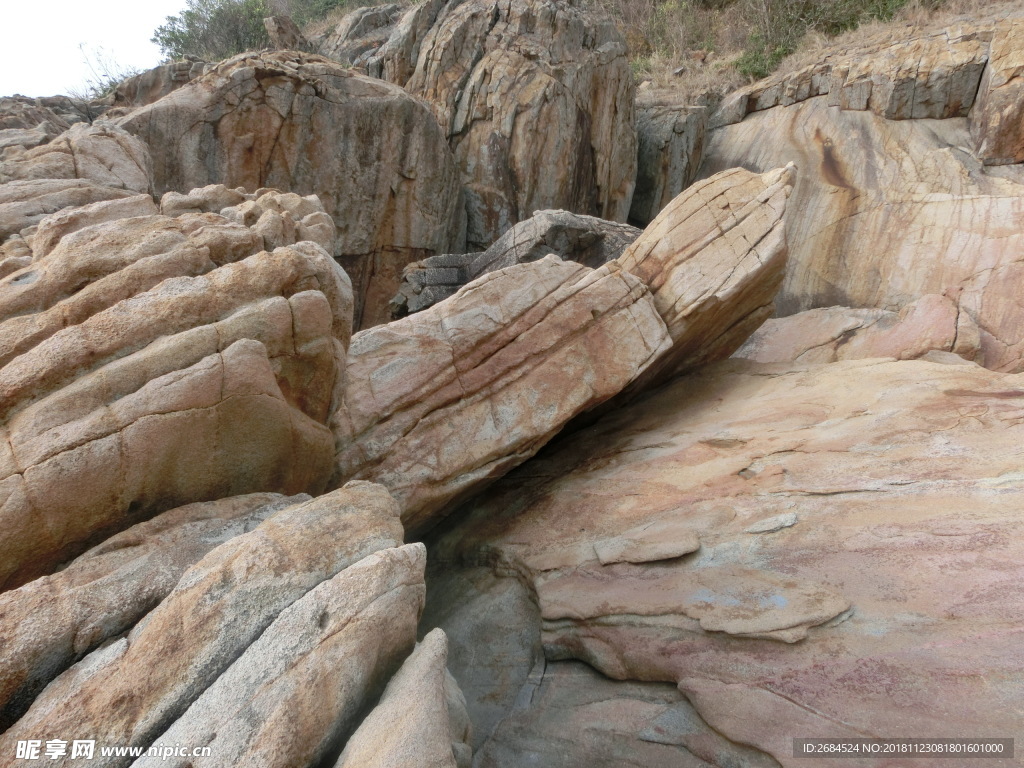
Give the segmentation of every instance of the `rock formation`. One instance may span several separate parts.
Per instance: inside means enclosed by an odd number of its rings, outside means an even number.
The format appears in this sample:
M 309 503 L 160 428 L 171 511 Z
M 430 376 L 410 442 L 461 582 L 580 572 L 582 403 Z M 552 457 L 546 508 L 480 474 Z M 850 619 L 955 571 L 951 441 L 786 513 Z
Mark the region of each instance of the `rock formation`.
M 573 3 L 548 4 L 537 0 L 449 2 L 431 0 L 408 9 L 373 56 L 360 52 L 370 74 L 398 84 L 428 102 L 450 141 L 467 188 L 468 250 L 484 250 L 509 228 L 541 209 L 557 208 L 622 222 L 628 214 L 636 168 L 633 86 L 624 40 L 610 19 Z M 371 23 L 368 17 L 349 16 L 349 31 L 340 29 L 323 50 L 331 52 L 357 45 Z
M 410 312 L 417 312 L 453 295 L 461 287 L 484 274 L 517 264 L 535 261 L 549 254 L 596 268 L 621 255 L 622 251 L 640 235 L 640 230 L 630 226 L 565 211 L 539 211 L 530 218 L 512 227 L 484 252 L 440 255 L 406 266 L 400 291 L 391 301 L 392 313 L 397 316 Z
M 132 77 L 120 83 L 114 91 L 113 105 L 115 109 L 130 109 L 152 103 L 203 74 L 209 66 L 205 61 L 187 59 L 161 65 Z
M 216 182 L 250 191 L 271 187 L 302 195 L 317 194 L 328 214 L 341 223 L 334 253 L 349 274 L 355 287 L 357 328 L 387 320 L 387 303 L 397 288 L 404 265 L 435 253 L 451 252 L 461 247 L 461 203 L 457 169 L 442 132 L 425 107 L 398 87 L 362 76 L 322 57 L 292 52 L 242 54 L 212 67 L 210 71 L 154 103 L 131 112 L 119 123 L 154 148 L 153 168 L 156 192 L 184 192 Z

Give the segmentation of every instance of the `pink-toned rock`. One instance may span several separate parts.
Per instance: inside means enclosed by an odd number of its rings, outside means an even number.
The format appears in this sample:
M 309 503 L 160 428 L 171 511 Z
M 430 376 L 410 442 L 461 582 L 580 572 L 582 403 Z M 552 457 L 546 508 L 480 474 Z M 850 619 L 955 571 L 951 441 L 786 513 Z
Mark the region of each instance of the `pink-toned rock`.
M 791 764 L 794 733 L 826 737 L 910 737 L 958 729 L 1008 738 L 1023 735 L 1016 709 L 1024 676 L 1020 628 L 1014 618 L 1024 607 L 1021 597 L 1024 483 L 1018 462 L 1024 421 L 1024 378 L 966 365 L 872 360 L 818 365 L 761 365 L 738 360 L 718 363 L 610 416 L 500 481 L 432 546 L 443 562 L 488 563 L 533 585 L 543 614 L 543 641 L 548 659 L 582 659 L 614 679 L 675 681 L 711 727 L 732 741 L 767 752 L 783 765 Z M 600 563 L 595 546 L 628 530 L 652 524 L 676 525 L 681 533 L 700 535 L 700 549 L 690 555 L 654 563 Z M 880 757 L 855 763 L 866 767 L 891 764 Z M 676 534 L 650 541 L 653 552 Z
M 890 357 L 898 359 L 916 359 L 937 351 L 951 353 L 972 361 L 979 355 L 980 333 L 975 323 L 948 298 L 932 294 L 910 304 L 898 313 L 877 309 L 853 309 L 841 307 L 808 310 L 791 316 L 769 320 L 748 339 L 734 356 L 764 363 L 781 362 L 823 363 L 877 357 Z
M 0 184 L 0 241 L 38 223 L 43 217 L 69 207 L 86 205 L 95 202 L 133 197 L 134 193 L 125 189 L 99 185 L 84 179 L 45 179 L 30 181 L 18 181 Z
M 336 483 L 352 477 L 383 483 L 403 506 L 403 520 L 410 531 L 420 531 L 438 522 L 438 513 L 535 454 L 569 419 L 611 398 L 668 350 L 669 339 L 646 286 L 612 262 L 596 270 L 552 257 L 490 273 L 464 287 L 451 298 L 417 314 L 355 335 L 349 355 L 345 404 L 332 418 L 337 444 Z
M 86 227 L 117 220 L 158 214 L 157 206 L 149 195 L 138 195 L 131 197 L 66 208 L 41 219 L 31 239 L 33 258 L 38 260 L 50 253 L 63 237 Z
M 172 510 L 117 534 L 73 561 L 67 568 L 0 595 L 0 663 L 6 671 L 0 685 L 0 728 L 7 729 L 21 716 L 44 686 L 74 662 L 104 642 L 121 635 L 172 591 L 182 573 L 216 546 L 235 536 L 249 531 L 273 513 L 309 497 L 284 497 L 277 494 L 254 494 L 189 505 Z

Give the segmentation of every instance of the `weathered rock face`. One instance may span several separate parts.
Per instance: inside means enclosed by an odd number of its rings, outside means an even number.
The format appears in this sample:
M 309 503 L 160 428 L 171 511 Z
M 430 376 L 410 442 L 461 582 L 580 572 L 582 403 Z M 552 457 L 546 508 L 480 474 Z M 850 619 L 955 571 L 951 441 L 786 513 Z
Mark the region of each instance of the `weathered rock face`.
M 299 28 L 289 16 L 278 15 L 269 17 L 263 19 L 264 26 L 270 39 L 273 48 L 284 50 L 305 50 L 309 49 L 309 43 Z
M 443 630 L 435 629 L 426 635 L 389 683 L 381 700 L 349 740 L 335 768 L 368 768 L 379 766 L 413 765 L 434 768 L 469 768 L 472 762 L 471 729 L 462 695 L 447 669 L 448 643 Z
M 388 620 L 393 622 L 395 646 L 411 649 L 422 596 L 423 545 L 393 551 L 407 566 L 376 574 L 385 584 L 375 583 L 371 572 L 361 600 L 358 595 L 365 576 L 329 581 L 370 554 L 401 545 L 402 531 L 395 503 L 381 486 L 356 482 L 330 494 L 278 511 L 256 528 L 217 547 L 185 573 L 173 591 L 124 638 L 98 650 L 57 678 L 17 723 L 0 738 L 0 748 L 9 754 L 18 738 L 90 738 L 107 743 L 147 747 L 185 712 L 184 730 L 191 733 L 185 711 L 207 691 L 207 702 L 226 688 L 234 690 L 234 708 L 252 707 L 264 729 L 274 729 L 275 720 L 259 701 L 259 689 L 269 672 L 279 687 L 273 692 L 286 699 L 316 679 L 316 669 L 332 670 L 348 639 L 336 631 L 376 597 L 388 594 L 387 577 L 394 577 L 390 598 L 397 604 L 412 605 L 412 612 L 388 616 L 387 599 L 371 610 L 379 616 L 364 633 L 355 630 L 372 668 L 374 655 L 387 659 Z M 241 728 L 222 733 L 223 748 L 238 747 L 240 756 L 275 746 L 256 737 L 242 738 Z M 301 742 L 304 732 L 294 727 L 294 710 L 285 709 L 288 732 Z M 327 692 L 310 700 L 309 712 L 326 711 Z M 322 735 L 325 730 L 322 718 L 308 723 L 310 733 Z M 128 765 L 130 757 L 110 757 L 99 765 Z M 347 616 L 337 611 L 345 595 L 352 598 Z M 397 587 L 413 583 L 411 601 Z M 320 647 L 327 652 L 325 659 L 312 652 Z M 57 764 L 73 764 L 68 756 Z M 328 691 L 332 681 L 321 678 Z M 274 706 L 273 694 L 264 706 Z
M 634 227 L 565 211 L 539 211 L 530 218 L 515 225 L 484 252 L 436 256 L 406 267 L 402 285 L 392 301 L 392 312 L 396 315 L 419 311 L 453 295 L 461 287 L 484 274 L 518 264 L 536 261 L 550 254 L 596 268 L 619 256 L 642 232 Z
M 18 154 L 6 153 L 0 165 L 0 184 L 11 181 L 45 179 L 87 179 L 101 185 L 131 190 L 137 193 L 150 193 L 153 186 L 149 152 L 143 143 L 113 124 L 99 123 L 90 126 L 80 122 L 51 142 Z
M 165 64 L 143 72 L 120 83 L 115 90 L 113 104 L 114 108 L 134 108 L 155 102 L 166 95 L 202 75 L 209 66 L 206 62 L 194 60 L 183 60 Z
M 423 606 L 425 553 L 422 543 L 384 549 L 360 559 L 289 606 L 156 742 L 211 748 L 210 756 L 181 758 L 169 764 L 178 768 L 252 764 L 283 768 L 320 763 L 352 733 L 363 708 L 372 701 L 414 646 L 417 622 Z M 166 764 L 162 757 L 153 756 L 136 761 L 137 768 L 150 768 Z
M 530 457 L 572 417 L 613 397 L 668 349 L 668 337 L 645 285 L 612 263 L 596 270 L 552 257 L 490 273 L 463 288 L 454 297 L 414 316 L 356 334 L 350 351 L 344 407 L 331 419 L 337 442 L 335 482 L 354 477 L 382 483 L 394 494 L 403 508 L 403 521 L 411 532 L 436 524 L 438 511 Z
M 317 51 L 330 58 L 355 66 L 365 68 L 368 59 L 377 52 L 392 34 L 395 24 L 403 13 L 403 7 L 396 3 L 354 9 L 339 22 L 336 28 L 317 41 Z
M 428 2 L 408 10 L 387 42 L 368 63 L 369 73 L 396 83 L 428 101 L 450 141 L 467 186 L 468 250 L 483 250 L 510 227 L 541 209 L 558 208 L 624 222 L 628 213 L 636 169 L 633 86 L 624 40 L 611 20 L 581 5 L 530 0 L 473 0 L 469 2 Z
M 1024 245 L 1024 175 L 1019 182 L 985 173 L 980 163 L 956 148 L 970 146 L 966 120 L 920 121 L 888 121 L 868 111 L 836 110 L 820 96 L 795 105 L 753 113 L 743 121 L 711 132 L 702 175 L 737 166 L 765 170 L 793 161 L 799 169 L 785 225 L 790 264 L 775 306 L 781 316 L 827 306 L 867 307 L 896 311 L 926 294 L 946 294 L 980 327 L 983 365 L 1012 372 L 1024 368 L 1024 310 L 1016 300 L 1024 288 L 1024 269 L 1018 257 Z
M 41 125 L 49 133 L 55 136 L 71 127 L 69 122 L 50 108 L 38 103 L 34 100 L 22 97 L 0 97 L 0 131 L 15 129 L 27 130 L 36 128 Z
M 980 332 L 970 317 L 945 296 L 928 295 L 910 304 L 898 313 L 875 309 L 852 309 L 841 307 L 810 310 L 790 316 L 766 321 L 734 355 L 761 363 L 784 362 L 821 363 L 877 357 L 892 357 L 898 359 L 916 359 L 934 352 L 957 354 L 967 360 L 974 360 L 979 354 Z
M 0 281 L 0 515 L 5 532 L 0 583 L 11 587 L 43 573 L 102 537 L 171 507 L 255 491 L 322 492 L 330 473 L 333 439 L 325 424 L 341 396 L 352 303 L 349 280 L 325 250 L 311 241 L 261 250 L 282 233 L 289 216 L 274 210 L 314 203 L 271 193 L 223 211 L 242 220 L 257 218 L 251 228 L 213 213 L 134 217 L 87 226 L 65 235 L 48 251 L 55 230 L 39 225 L 39 258 Z M 301 218 L 294 238 L 308 219 L 316 231 L 317 212 Z
M 696 178 L 702 158 L 708 119 L 708 106 L 688 104 L 670 91 L 646 91 L 637 96 L 637 127 L 638 149 L 637 180 L 629 214 L 630 220 L 640 225 L 646 225 Z
M 180 507 L 117 534 L 73 561 L 66 569 L 0 595 L 0 663 L 5 671 L 0 686 L 0 728 L 7 729 L 21 716 L 44 686 L 73 663 L 105 641 L 119 636 L 172 591 L 182 573 L 212 549 L 234 536 L 248 532 L 273 513 L 310 497 L 285 497 L 275 494 L 253 494 Z
M 430 255 L 461 249 L 460 218 L 462 211 L 457 169 L 443 134 L 425 106 L 396 86 L 362 76 L 322 57 L 291 52 L 240 55 L 219 64 L 203 76 L 121 120 L 121 125 L 153 146 L 156 191 L 181 191 L 214 183 L 254 190 L 268 186 L 303 195 L 318 194 L 327 213 L 340 223 L 335 253 L 355 284 L 357 328 L 387 320 L 387 302 L 397 289 L 403 265 Z
M 664 377 L 731 355 L 771 314 L 773 300 L 784 276 L 787 250 L 784 223 L 795 170 L 790 166 L 758 175 L 737 167 L 694 185 L 670 203 L 617 261 L 622 269 L 640 278 L 651 290 L 656 308 L 667 326 L 673 348 L 644 377 Z
M 975 141 L 975 154 L 987 164 L 998 165 L 1024 162 L 1024 18 L 1016 18 L 997 26 L 990 47 L 989 61 L 978 91 L 978 102 L 971 114 L 971 134 Z
M 1024 379 L 971 366 L 920 362 L 842 362 L 824 366 L 767 366 L 732 360 L 705 369 L 579 433 L 495 485 L 484 500 L 468 505 L 466 518 L 432 545 L 440 562 L 491 563 L 526 580 L 536 592 L 543 620 L 543 642 L 548 659 L 583 659 L 613 679 L 675 681 L 710 727 L 731 740 L 768 753 L 784 765 L 792 760 L 792 734 L 909 736 L 947 730 L 952 722 L 971 731 L 1020 734 L 1019 718 L 1007 701 L 1017 701 L 1024 675 L 1015 616 L 1021 611 L 1021 503 L 1024 493 L 1019 467 Z M 625 563 L 601 564 L 601 543 L 654 526 L 659 531 Z M 694 554 L 647 563 L 669 540 L 688 541 L 696 535 L 701 546 Z
M 100 201 L 121 199 L 134 196 L 133 192 L 125 189 L 101 185 L 85 179 L 45 179 L 30 181 L 16 181 L 0 185 L 0 240 L 4 240 L 38 223 L 44 216 L 71 207 L 81 206 Z

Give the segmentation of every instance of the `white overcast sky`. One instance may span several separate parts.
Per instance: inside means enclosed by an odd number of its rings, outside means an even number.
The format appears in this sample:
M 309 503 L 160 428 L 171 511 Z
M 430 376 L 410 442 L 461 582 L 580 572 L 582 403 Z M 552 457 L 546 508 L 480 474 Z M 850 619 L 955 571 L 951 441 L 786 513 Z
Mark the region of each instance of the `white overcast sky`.
M 0 0 L 0 28 L 3 32 L 0 48 L 0 96 L 18 93 L 29 96 L 46 96 L 59 94 L 83 85 L 90 75 L 79 46 L 83 43 L 91 55 L 102 49 L 103 55 L 122 66 L 144 69 L 156 66 L 161 59 L 158 47 L 150 42 L 153 32 L 170 15 L 176 15 L 187 5 L 185 0 Z

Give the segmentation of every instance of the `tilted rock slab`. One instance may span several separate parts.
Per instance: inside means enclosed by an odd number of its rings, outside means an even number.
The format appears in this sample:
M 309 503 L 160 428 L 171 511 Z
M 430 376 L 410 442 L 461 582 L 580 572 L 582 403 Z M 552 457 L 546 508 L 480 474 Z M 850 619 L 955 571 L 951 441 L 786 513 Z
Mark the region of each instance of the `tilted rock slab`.
M 709 117 L 709 107 L 684 101 L 670 91 L 646 91 L 637 96 L 637 121 L 638 155 L 637 178 L 629 215 L 630 220 L 639 224 L 646 225 L 696 178 L 702 158 Z
M 405 11 L 402 5 L 395 3 L 359 8 L 353 10 L 344 16 L 334 29 L 327 32 L 316 44 L 317 51 L 325 56 L 344 63 L 365 68 L 367 62 L 391 36 L 396 23 Z
M 0 241 L 39 223 L 43 217 L 70 207 L 82 206 L 96 202 L 134 197 L 136 193 L 126 189 L 98 184 L 86 179 L 48 179 L 15 181 L 0 185 Z
M 625 222 L 632 196 L 636 166 L 634 90 L 625 41 L 610 18 L 580 5 L 536 0 L 471 0 L 467 2 L 425 2 L 407 11 L 389 40 L 368 63 L 369 73 L 396 83 L 429 102 L 451 144 L 467 187 L 468 251 L 483 250 L 510 227 L 541 209 L 558 208 Z
M 1019 260 L 1024 244 L 1024 173 L 1014 166 L 1002 167 L 1003 177 L 987 171 L 966 152 L 955 148 L 972 146 L 966 119 L 888 121 L 869 112 L 836 110 L 820 97 L 787 107 L 753 113 L 740 123 L 711 131 L 702 175 L 738 166 L 764 171 L 792 161 L 799 169 L 785 224 L 790 263 L 775 306 L 782 317 L 813 308 L 840 306 L 897 311 L 926 294 L 948 295 L 980 328 L 983 365 L 1008 372 L 1024 369 L 1024 309 L 1018 300 L 1024 287 L 1024 264 Z
M 180 60 L 161 65 L 140 73 L 118 84 L 113 93 L 113 104 L 115 109 L 133 108 L 152 103 L 203 74 L 210 65 L 203 61 L 191 60 Z M 112 117 L 115 113 L 111 111 L 108 117 Z
M 156 193 L 180 192 L 214 183 L 255 191 L 266 186 L 301 195 L 316 194 L 340 227 L 334 253 L 353 279 L 356 296 L 356 327 L 365 327 L 388 319 L 386 304 L 397 288 L 403 266 L 424 257 L 462 249 L 462 206 L 457 167 L 442 132 L 426 107 L 399 87 L 363 76 L 321 56 L 291 52 L 237 55 L 156 102 L 136 110 L 119 122 L 125 129 L 145 140 L 152 149 Z
M 215 547 L 233 537 L 249 531 L 273 513 L 309 497 L 284 497 L 277 494 L 253 494 L 183 506 L 117 534 L 73 561 L 67 568 L 0 595 L 0 664 L 5 672 L 0 684 L 0 728 L 9 728 L 24 712 L 47 683 L 99 644 L 124 632 L 172 591 L 182 573 Z
M 366 718 L 348 741 L 335 768 L 370 768 L 402 765 L 429 768 L 469 768 L 472 759 L 470 725 L 461 692 L 447 670 L 448 642 L 443 630 L 435 629 L 426 635 L 389 683 L 379 703 Z
M 892 357 L 898 359 L 913 359 L 926 356 L 933 352 L 957 354 L 970 362 L 980 353 L 980 332 L 969 316 L 944 296 L 928 295 L 908 305 L 898 313 L 877 309 L 853 309 L 842 307 L 815 309 L 782 318 L 770 319 L 756 331 L 734 356 L 764 363 L 782 362 L 821 363 L 877 357 Z
M 548 659 L 582 659 L 611 678 L 675 682 L 711 727 L 734 742 L 767 752 L 784 765 L 792 764 L 793 733 L 813 733 L 819 737 L 912 737 L 954 729 L 1019 737 L 1024 660 L 1019 651 L 1024 596 L 1017 587 L 1024 576 L 1024 479 L 1020 471 L 1024 416 L 1024 378 L 966 365 L 874 360 L 815 365 L 721 362 L 674 382 L 656 394 L 609 416 L 508 476 L 463 509 L 459 524 L 431 545 L 438 562 L 486 563 L 533 586 L 543 615 L 543 641 Z M 601 563 L 598 546 L 623 533 L 657 525 L 661 530 L 648 541 L 652 555 L 673 540 L 700 539 L 693 554 L 654 562 Z
M 68 234 L 45 256 L 0 280 L 0 518 L 6 534 L 0 542 L 0 585 L 13 586 L 44 573 L 103 537 L 157 513 L 187 503 L 258 491 L 322 492 L 330 473 L 333 440 L 325 422 L 341 397 L 352 300 L 347 276 L 321 247 L 310 241 L 261 252 L 267 238 L 258 231 L 209 212 L 173 218 L 149 215 L 99 224 Z
M 773 313 L 773 301 L 785 274 L 787 251 L 784 223 L 796 170 L 789 166 L 758 175 L 739 167 L 725 171 L 690 187 L 671 202 L 617 260 L 622 269 L 640 278 L 648 286 L 672 340 L 672 348 L 644 377 L 665 377 L 730 355 Z
M 975 142 L 975 153 L 987 165 L 1024 163 L 1024 16 L 1007 21 L 997 27 L 991 44 L 989 60 L 980 85 L 977 103 L 970 116 L 971 135 Z
M 531 457 L 571 418 L 617 394 L 668 349 L 669 337 L 644 284 L 612 263 L 595 270 L 550 256 L 541 260 L 490 273 L 464 287 L 455 296 L 423 312 L 355 335 L 350 349 L 345 404 L 331 419 L 337 442 L 335 483 L 354 477 L 382 483 L 396 496 L 403 510 L 403 522 L 412 533 L 436 524 L 438 511 Z
M 484 274 L 515 265 L 538 260 L 550 254 L 594 268 L 599 267 L 616 257 L 641 234 L 641 230 L 631 226 L 562 210 L 538 211 L 537 213 L 512 227 L 484 252 L 436 256 L 406 267 L 399 292 L 392 300 L 391 307 L 394 314 L 419 311 L 453 295 L 462 286 Z
M 168 730 L 156 738 L 156 743 L 210 748 L 210 756 L 169 760 L 152 755 L 132 763 L 137 768 L 169 765 L 178 768 L 213 768 L 226 765 L 257 765 L 280 768 L 319 764 L 344 742 L 356 727 L 360 713 L 377 695 L 415 645 L 416 630 L 424 599 L 425 546 L 418 543 L 371 553 L 312 590 L 281 613 L 259 638 L 216 680 Z M 420 758 L 404 764 L 431 765 L 425 760 L 428 743 L 423 743 Z M 401 705 L 407 707 L 414 702 L 406 697 Z
M 153 175 L 148 148 L 144 143 L 112 123 L 98 122 L 90 126 L 80 122 L 47 144 L 13 156 L 8 152 L 0 163 L 0 183 L 18 180 L 61 179 L 87 179 L 101 185 L 131 190 L 137 193 L 150 193 L 153 189 Z
M 101 744 L 148 747 L 240 657 L 286 609 L 354 563 L 375 552 L 401 545 L 403 534 L 396 504 L 384 488 L 368 483 L 354 483 L 332 493 L 277 512 L 252 531 L 220 545 L 184 573 L 174 590 L 124 638 L 91 654 L 52 682 L 17 724 L 0 737 L 2 754 L 12 754 L 18 739 L 94 739 Z M 314 626 L 314 641 L 321 638 L 318 625 L 321 619 L 333 628 L 330 603 L 298 622 Z M 97 765 L 127 766 L 132 758 L 113 756 L 104 761 L 97 755 Z M 294 731 L 294 710 L 280 712 Z M 408 646 L 413 646 L 416 616 L 411 617 Z M 273 642 L 297 640 L 290 630 Z M 68 756 L 54 764 L 73 765 Z M 373 636 L 374 647 L 380 647 L 381 637 Z M 259 666 L 259 682 L 263 682 L 264 667 Z M 325 705 L 317 698 L 313 710 Z

